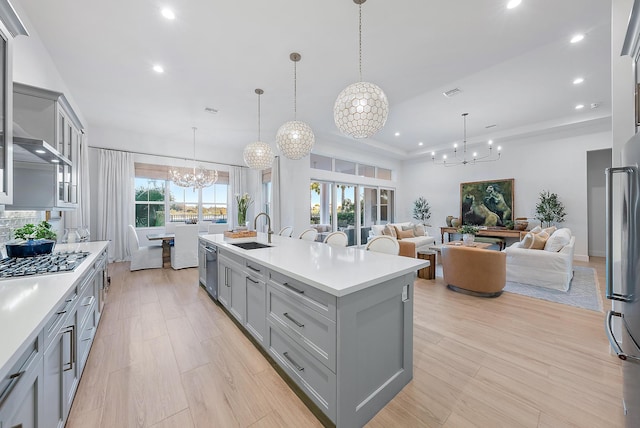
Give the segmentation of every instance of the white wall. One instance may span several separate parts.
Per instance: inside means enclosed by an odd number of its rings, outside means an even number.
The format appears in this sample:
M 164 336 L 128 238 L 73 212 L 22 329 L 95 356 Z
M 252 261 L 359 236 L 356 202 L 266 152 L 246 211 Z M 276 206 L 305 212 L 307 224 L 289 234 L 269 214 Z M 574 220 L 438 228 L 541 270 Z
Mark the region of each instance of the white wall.
M 543 141 L 537 141 L 526 144 L 513 142 L 505 145 L 501 161 L 466 166 L 448 167 L 433 164 L 430 159 L 405 162 L 402 168 L 399 188 L 403 189 L 402 197 L 398 199 L 397 212 L 405 215 L 397 215 L 398 219 L 410 219 L 413 200 L 423 195 L 432 205 L 432 213 L 430 233 L 438 238 L 440 237 L 439 227 L 445 225 L 446 215 L 460 216 L 460 183 L 496 179 L 514 179 L 514 217 L 534 217 L 539 193 L 545 189 L 557 194 L 566 207 L 567 217 L 562 226 L 570 228 L 576 237 L 575 259 L 587 260 L 588 255 L 587 202 L 587 151 L 611 147 L 610 132 L 601 129 L 597 132 L 568 137 L 564 136 L 560 138 L 549 136 Z

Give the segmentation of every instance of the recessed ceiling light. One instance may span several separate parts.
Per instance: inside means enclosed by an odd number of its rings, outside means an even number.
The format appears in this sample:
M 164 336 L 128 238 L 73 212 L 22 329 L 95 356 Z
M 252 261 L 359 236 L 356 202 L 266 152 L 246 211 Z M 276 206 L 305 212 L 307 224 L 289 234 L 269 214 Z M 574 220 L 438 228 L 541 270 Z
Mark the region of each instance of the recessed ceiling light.
M 435 152 L 433 150 L 431 153 L 432 156 L 435 156 Z
M 175 19 L 175 14 L 171 9 L 167 8 L 163 8 L 161 11 L 162 16 L 166 18 L 166 19 L 173 20 Z
M 395 134 L 393 135 L 397 136 L 395 137 L 400 136 L 400 132 L 395 132 Z
M 162 73 L 164 72 L 164 68 L 161 65 L 157 64 L 153 66 L 153 70 L 158 73 Z
M 521 0 L 510 0 L 507 4 L 507 9 L 512 9 L 520 5 L 521 4 Z
M 576 85 L 580 84 L 584 82 L 584 78 L 580 77 L 579 77 L 575 79 L 574 78 L 573 84 Z
M 59 163 L 59 160 L 57 159 L 52 159 L 51 162 L 54 163 Z
M 492 145 L 493 144 L 493 140 L 488 140 L 488 145 Z
M 42 154 L 46 153 L 46 151 L 41 149 L 38 149 L 34 151 L 37 153 Z
M 579 104 L 575 106 L 576 111 L 577 110 L 580 110 L 584 108 L 584 105 L 583 104 Z
M 575 34 L 570 40 L 571 43 L 577 43 L 583 40 L 584 38 L 584 34 Z
M 419 142 L 418 144 L 419 146 L 423 146 L 424 143 L 423 142 Z

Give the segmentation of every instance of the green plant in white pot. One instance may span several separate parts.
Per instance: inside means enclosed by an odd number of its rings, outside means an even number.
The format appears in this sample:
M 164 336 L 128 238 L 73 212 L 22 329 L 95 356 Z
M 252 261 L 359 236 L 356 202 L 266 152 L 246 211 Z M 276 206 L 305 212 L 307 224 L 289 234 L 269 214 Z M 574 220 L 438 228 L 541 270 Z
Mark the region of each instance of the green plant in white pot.
M 431 218 L 431 208 L 427 200 L 423 197 L 419 197 L 414 201 L 413 212 L 413 218 L 426 226 L 431 226 L 425 222 Z
M 552 223 L 560 223 L 564 221 L 566 214 L 564 204 L 559 200 L 558 195 L 547 190 L 543 190 L 539 195 L 539 200 L 536 206 L 536 219 L 540 221 L 544 226 L 545 222 L 547 227 L 550 227 Z
M 479 231 L 479 227 L 472 225 L 464 225 L 457 229 L 457 232 L 463 235 L 463 241 L 464 245 L 469 246 L 473 245 L 475 236 Z

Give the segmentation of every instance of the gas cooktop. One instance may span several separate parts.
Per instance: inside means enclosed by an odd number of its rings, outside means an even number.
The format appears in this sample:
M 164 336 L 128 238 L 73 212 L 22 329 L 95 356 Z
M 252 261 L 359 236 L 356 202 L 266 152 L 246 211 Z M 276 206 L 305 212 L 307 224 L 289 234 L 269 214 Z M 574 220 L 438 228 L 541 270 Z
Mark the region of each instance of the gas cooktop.
M 5 258 L 0 261 L 0 279 L 39 275 L 56 273 L 71 272 L 91 253 L 77 251 L 79 252 L 58 252 L 30 257 L 18 258 Z

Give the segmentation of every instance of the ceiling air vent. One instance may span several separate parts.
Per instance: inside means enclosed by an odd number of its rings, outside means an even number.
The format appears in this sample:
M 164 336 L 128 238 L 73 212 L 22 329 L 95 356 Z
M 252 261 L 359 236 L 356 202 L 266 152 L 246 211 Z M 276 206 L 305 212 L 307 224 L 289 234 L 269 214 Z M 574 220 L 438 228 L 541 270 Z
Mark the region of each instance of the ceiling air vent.
M 446 91 L 442 94 L 448 98 L 450 98 L 461 93 L 461 89 L 457 88 L 456 88 Z
M 485 126 L 486 129 L 490 129 L 495 127 L 498 125 L 496 124 L 492 124 Z
M 210 107 L 206 107 L 205 106 L 204 111 L 211 114 L 217 114 L 218 112 L 218 110 L 214 108 Z

